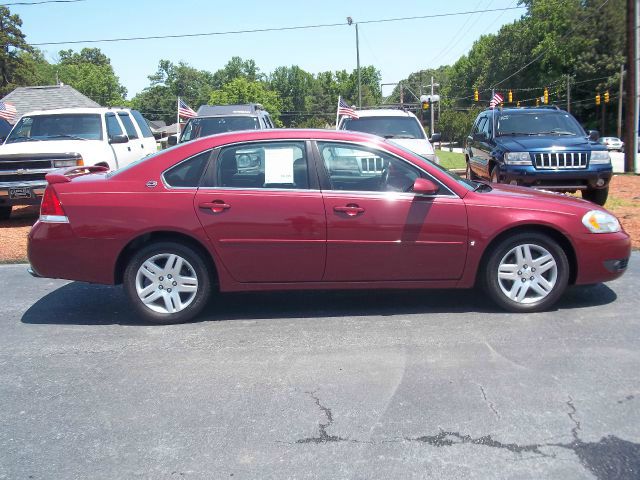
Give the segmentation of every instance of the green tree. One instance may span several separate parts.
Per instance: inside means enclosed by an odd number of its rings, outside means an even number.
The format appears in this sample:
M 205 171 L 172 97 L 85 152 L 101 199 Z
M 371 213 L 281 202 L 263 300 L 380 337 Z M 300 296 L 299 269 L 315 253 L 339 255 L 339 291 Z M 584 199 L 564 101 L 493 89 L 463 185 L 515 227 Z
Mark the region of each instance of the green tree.
M 275 91 L 268 90 L 264 83 L 257 81 L 251 81 L 242 77 L 238 77 L 223 86 L 221 89 L 213 91 L 210 96 L 209 103 L 217 105 L 232 104 L 261 103 L 269 113 L 277 126 L 283 126 L 279 116 L 282 109 L 281 100 Z
M 14 77 L 17 69 L 22 65 L 22 59 L 21 54 L 29 52 L 32 50 L 25 40 L 25 35 L 21 32 L 22 21 L 16 13 L 12 15 L 9 9 L 4 6 L 0 6 L 0 95 L 3 95 L 11 91 L 16 86 Z

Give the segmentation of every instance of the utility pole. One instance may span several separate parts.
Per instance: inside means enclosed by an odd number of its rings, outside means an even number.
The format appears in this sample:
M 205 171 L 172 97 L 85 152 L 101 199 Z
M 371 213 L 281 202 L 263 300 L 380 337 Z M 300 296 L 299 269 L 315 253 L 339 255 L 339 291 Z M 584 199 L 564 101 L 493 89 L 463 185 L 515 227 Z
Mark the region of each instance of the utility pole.
M 622 139 L 622 117 L 623 107 L 622 109 L 623 101 L 623 88 L 624 82 L 623 84 L 624 70 L 624 66 L 622 63 L 620 70 L 620 82 L 619 87 L 618 108 L 617 131 L 617 137 Z
M 359 42 L 358 23 L 355 24 L 356 40 L 357 67 L 358 85 L 358 107 L 361 108 L 362 106 L 362 102 L 361 79 L 360 63 L 359 48 Z M 353 23 L 353 20 L 351 16 L 347 17 L 347 22 L 350 27 Z
M 430 126 L 431 136 L 433 136 L 434 132 L 434 109 L 432 103 L 430 99 L 431 106 L 430 104 Z M 433 98 L 434 94 L 434 78 L 432 74 L 431 79 L 431 97 L 429 98 Z
M 567 105 L 566 109 L 569 114 L 570 112 L 570 75 L 567 75 Z
M 402 109 L 404 102 L 404 96 L 403 91 L 402 82 L 399 82 L 399 86 L 400 98 L 400 105 Z
M 601 109 L 602 116 L 601 121 L 601 136 L 606 136 L 606 102 L 603 97 L 601 104 L 602 111 Z
M 635 161 L 637 153 L 637 93 L 637 66 L 638 64 L 636 51 L 637 47 L 636 25 L 637 21 L 637 7 L 636 0 L 627 0 L 626 17 L 626 38 L 627 42 L 626 47 L 627 71 L 625 88 L 626 94 L 624 142 L 626 146 L 625 151 L 625 172 L 634 172 L 635 168 Z

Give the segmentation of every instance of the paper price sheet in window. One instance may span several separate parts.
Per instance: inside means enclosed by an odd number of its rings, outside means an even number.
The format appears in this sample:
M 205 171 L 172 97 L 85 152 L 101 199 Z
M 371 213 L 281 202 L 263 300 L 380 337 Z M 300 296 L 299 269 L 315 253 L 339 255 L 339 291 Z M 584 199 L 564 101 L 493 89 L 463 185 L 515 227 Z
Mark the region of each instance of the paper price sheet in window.
M 294 160 L 294 148 L 274 148 L 272 149 L 265 149 L 265 184 L 293 184 L 294 182 L 293 166 Z

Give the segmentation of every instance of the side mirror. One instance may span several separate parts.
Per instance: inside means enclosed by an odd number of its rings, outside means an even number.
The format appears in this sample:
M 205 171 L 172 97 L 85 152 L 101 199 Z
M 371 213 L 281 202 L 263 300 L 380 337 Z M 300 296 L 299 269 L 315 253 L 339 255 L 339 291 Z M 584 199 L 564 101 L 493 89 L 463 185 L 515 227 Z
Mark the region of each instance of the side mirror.
M 473 133 L 472 137 L 474 141 L 481 141 L 486 140 L 486 137 L 484 133 L 482 132 L 476 132 L 474 133 Z
M 177 145 L 177 135 L 172 135 L 167 138 L 167 143 L 169 146 L 173 146 Z
M 441 133 L 433 133 L 433 134 L 431 137 L 430 142 L 433 143 L 440 142 L 441 140 Z
M 111 135 L 109 138 L 109 143 L 112 144 L 117 144 L 128 143 L 129 139 L 127 135 Z
M 588 132 L 588 136 L 589 140 L 594 141 L 594 142 L 598 141 L 600 137 L 599 135 L 599 131 L 595 130 L 589 130 Z
M 419 194 L 429 195 L 433 195 L 437 193 L 439 189 L 437 185 L 429 179 L 423 178 L 417 178 L 414 182 L 413 188 L 413 192 Z

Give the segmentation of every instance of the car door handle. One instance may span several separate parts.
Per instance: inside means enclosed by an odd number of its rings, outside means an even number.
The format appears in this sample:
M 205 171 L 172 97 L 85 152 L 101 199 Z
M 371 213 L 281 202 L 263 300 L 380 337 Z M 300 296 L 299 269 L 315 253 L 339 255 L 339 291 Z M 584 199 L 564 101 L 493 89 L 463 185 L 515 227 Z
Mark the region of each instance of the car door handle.
M 231 205 L 226 203 L 221 200 L 216 200 L 212 202 L 203 202 L 199 204 L 199 208 L 204 209 L 208 209 L 215 213 L 220 213 L 227 209 L 231 208 Z
M 350 205 L 342 206 L 334 206 L 334 211 L 336 212 L 345 213 L 349 216 L 355 216 L 365 211 L 365 209 L 354 204 L 348 204 Z

